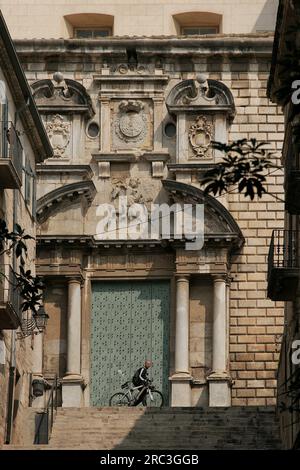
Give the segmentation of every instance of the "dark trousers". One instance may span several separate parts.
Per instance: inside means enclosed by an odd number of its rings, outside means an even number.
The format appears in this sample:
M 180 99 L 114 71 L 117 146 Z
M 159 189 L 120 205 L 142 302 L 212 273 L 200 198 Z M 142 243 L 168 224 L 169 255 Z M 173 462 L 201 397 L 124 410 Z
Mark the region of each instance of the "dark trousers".
M 147 392 L 147 388 L 145 387 L 143 388 L 142 388 L 133 406 L 137 406 L 141 403 L 142 403 L 146 396 Z

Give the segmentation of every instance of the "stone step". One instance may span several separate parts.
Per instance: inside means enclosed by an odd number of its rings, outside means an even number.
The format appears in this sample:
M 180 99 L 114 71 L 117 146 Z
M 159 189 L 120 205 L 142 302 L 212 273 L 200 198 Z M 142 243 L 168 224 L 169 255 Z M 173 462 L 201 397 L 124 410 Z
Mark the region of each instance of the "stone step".
M 122 407 L 118 408 L 101 407 L 97 408 L 59 408 L 56 414 L 52 436 L 48 446 L 30 446 L 30 449 L 92 449 L 96 450 L 127 449 L 201 450 L 206 449 L 273 449 L 280 449 L 279 430 L 274 408 L 250 407 L 218 408 L 164 408 L 160 410 L 155 408 L 142 408 Z M 4 450 L 25 448 L 21 446 L 5 446 Z
M 217 407 L 203 408 L 199 407 L 195 408 L 191 407 L 165 407 L 161 408 L 151 407 L 129 407 L 94 407 L 76 408 L 72 407 L 64 408 L 58 408 L 58 411 L 62 414 L 71 414 L 75 412 L 81 413 L 84 408 L 85 414 L 102 412 L 100 413 L 108 412 L 109 414 L 120 413 L 144 413 L 149 410 L 154 413 L 167 413 L 176 414 L 180 413 L 187 414 L 204 414 L 225 413 L 232 414 L 239 413 L 251 414 L 255 412 L 262 414 L 271 414 L 275 412 L 275 407 L 268 407 L 265 409 L 262 407 L 251 406 L 247 407 Z

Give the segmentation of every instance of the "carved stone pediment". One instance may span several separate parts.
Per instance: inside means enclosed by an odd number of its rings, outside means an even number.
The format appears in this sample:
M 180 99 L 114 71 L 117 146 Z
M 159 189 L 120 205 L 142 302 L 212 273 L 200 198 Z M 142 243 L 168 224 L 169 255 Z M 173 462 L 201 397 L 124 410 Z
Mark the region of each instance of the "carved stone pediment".
M 198 110 L 214 112 L 225 112 L 230 118 L 234 118 L 235 110 L 233 97 L 229 89 L 221 82 L 207 78 L 200 74 L 195 80 L 185 80 L 175 85 L 167 97 L 166 104 L 170 114 L 175 114 L 181 112 L 194 112 Z
M 204 218 L 205 238 L 215 238 L 221 240 L 229 240 L 239 247 L 243 244 L 244 240 L 242 233 L 237 223 L 225 207 L 215 198 L 209 195 L 204 195 L 203 191 L 196 187 L 172 180 L 163 180 L 162 183 L 164 188 L 169 194 L 172 201 L 187 204 L 204 204 Z
M 43 112 L 54 112 L 59 110 L 60 114 L 65 112 L 82 113 L 84 114 L 86 118 L 91 118 L 95 113 L 93 108 L 91 99 L 85 88 L 79 83 L 70 79 L 64 79 L 61 73 L 55 73 L 52 80 L 48 79 L 38 81 L 32 84 L 33 94 L 38 108 Z
M 91 181 L 82 181 L 68 184 L 67 184 L 47 193 L 39 199 L 37 201 L 37 214 L 38 220 L 41 224 L 51 216 L 59 211 L 62 207 L 71 205 L 79 199 L 84 199 L 88 205 L 90 204 L 94 197 L 96 190 L 94 183 Z

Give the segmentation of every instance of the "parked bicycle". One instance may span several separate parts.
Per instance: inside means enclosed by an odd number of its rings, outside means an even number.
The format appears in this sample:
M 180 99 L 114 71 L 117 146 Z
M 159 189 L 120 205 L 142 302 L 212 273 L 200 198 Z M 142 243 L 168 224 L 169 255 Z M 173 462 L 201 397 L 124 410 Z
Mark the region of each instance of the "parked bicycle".
M 135 406 L 135 404 L 139 399 L 140 395 L 144 392 L 146 387 L 146 392 L 145 396 L 142 401 L 142 406 L 151 407 L 156 407 L 160 408 L 164 405 L 164 400 L 163 396 L 161 392 L 155 389 L 154 385 L 152 385 L 152 380 L 148 380 L 146 385 L 133 386 L 130 381 L 125 382 L 121 387 L 124 391 L 115 393 L 109 400 L 109 406 Z

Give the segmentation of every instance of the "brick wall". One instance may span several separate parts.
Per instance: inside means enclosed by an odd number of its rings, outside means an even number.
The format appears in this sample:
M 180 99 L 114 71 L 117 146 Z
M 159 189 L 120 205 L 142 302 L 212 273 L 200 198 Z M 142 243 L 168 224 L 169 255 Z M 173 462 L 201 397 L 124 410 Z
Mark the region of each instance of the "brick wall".
M 267 181 L 268 194 L 264 195 L 261 200 L 252 202 L 237 194 L 228 194 L 229 209 L 233 216 L 237 220 L 246 240 L 242 253 L 232 265 L 232 278 L 230 297 L 230 356 L 232 376 L 234 380 L 233 391 L 233 405 L 270 405 L 275 403 L 277 364 L 283 327 L 283 303 L 267 300 L 267 257 L 272 230 L 284 227 L 284 204 L 275 198 L 283 199 L 283 173 L 281 169 L 275 170 L 271 169 Z M 268 75 L 268 60 L 249 64 L 251 71 L 232 74 L 231 81 L 225 81 L 233 92 L 237 109 L 237 115 L 231 128 L 230 139 L 250 138 L 254 137 L 260 141 L 267 141 L 277 157 L 281 156 L 283 136 L 283 116 L 281 110 L 266 99 L 266 86 Z M 280 164 L 279 157 L 276 163 Z

